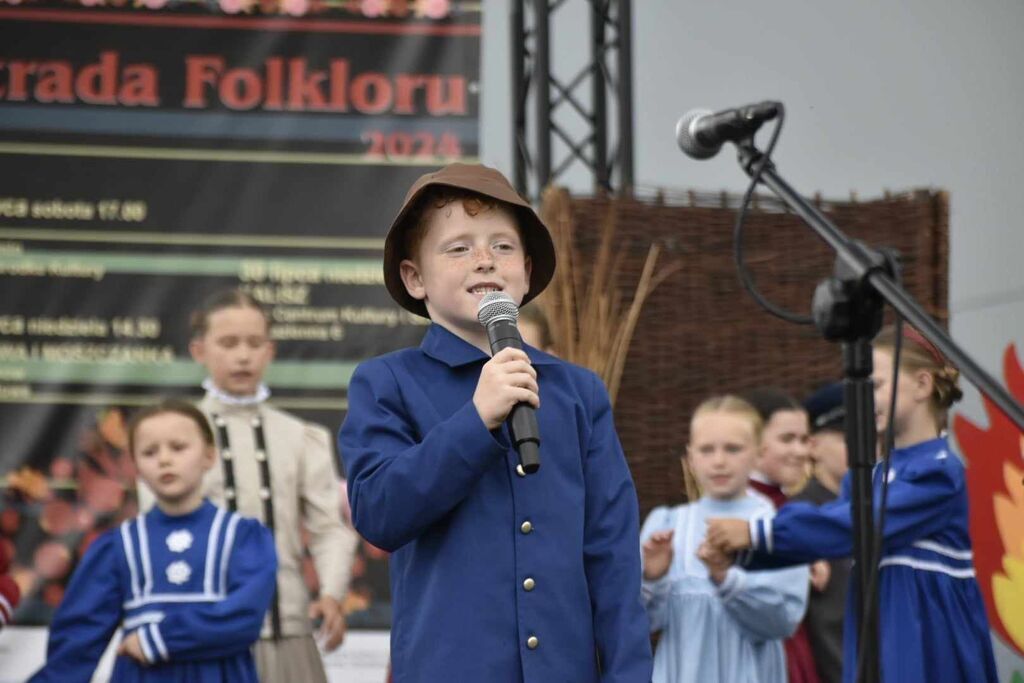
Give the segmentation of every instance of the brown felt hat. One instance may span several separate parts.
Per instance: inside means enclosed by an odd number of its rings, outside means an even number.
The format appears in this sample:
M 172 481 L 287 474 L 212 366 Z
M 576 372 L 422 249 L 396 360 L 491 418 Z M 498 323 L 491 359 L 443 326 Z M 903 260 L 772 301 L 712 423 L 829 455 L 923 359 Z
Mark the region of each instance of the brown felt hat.
M 438 170 L 421 176 L 411 187 L 386 237 L 383 263 L 385 284 L 392 298 L 406 310 L 424 317 L 429 317 L 424 301 L 413 298 L 406 290 L 400 275 L 400 262 L 410 256 L 405 251 L 405 233 L 410 227 L 410 218 L 425 190 L 434 184 L 464 189 L 503 202 L 515 215 L 523 236 L 525 250 L 532 263 L 529 289 L 521 303 L 525 304 L 541 293 L 549 283 L 554 273 L 556 262 L 554 246 L 548 230 L 528 202 L 522 198 L 500 172 L 487 166 L 476 164 L 452 163 Z

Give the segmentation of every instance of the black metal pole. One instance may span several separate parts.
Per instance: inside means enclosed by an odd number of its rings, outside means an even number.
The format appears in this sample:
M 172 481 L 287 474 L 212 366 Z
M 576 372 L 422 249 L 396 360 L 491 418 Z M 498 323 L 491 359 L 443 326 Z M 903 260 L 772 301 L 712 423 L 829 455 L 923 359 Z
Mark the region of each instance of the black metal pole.
M 618 122 L 620 131 L 618 148 L 619 162 L 619 194 L 626 196 L 632 195 L 634 184 L 633 136 L 634 128 L 633 116 L 632 59 L 632 35 L 631 0 L 618 0 L 617 27 L 618 51 Z
M 591 0 L 591 66 L 593 149 L 593 163 L 595 191 L 611 191 L 611 184 L 609 174 L 607 154 L 608 123 L 606 93 L 605 65 L 606 39 L 606 19 L 610 0 Z
M 513 112 L 513 181 L 517 190 L 524 196 L 528 194 L 527 179 L 526 140 L 526 107 L 528 88 L 525 78 L 525 41 L 524 0 L 513 0 L 510 11 L 511 49 L 511 69 Z
M 872 347 L 868 340 L 860 338 L 843 344 L 844 388 L 844 404 L 847 416 L 846 442 L 851 481 L 851 514 L 853 530 L 853 547 L 857 570 L 859 634 L 864 634 L 864 642 L 858 642 L 858 650 L 864 649 L 863 656 L 857 658 L 864 662 L 864 669 L 859 671 L 857 680 L 869 683 L 880 682 L 878 610 L 878 593 L 870 594 L 869 587 L 873 585 L 878 564 L 871 561 L 874 551 L 875 528 L 873 513 L 873 493 L 872 478 L 877 450 L 873 388 L 870 376 L 872 371 Z M 847 662 L 847 666 L 857 666 L 859 662 Z
M 534 0 L 534 35 L 535 39 L 534 72 L 537 147 L 536 160 L 537 196 L 538 200 L 551 179 L 551 122 L 550 118 L 551 104 L 550 90 L 549 23 L 550 8 L 547 0 Z

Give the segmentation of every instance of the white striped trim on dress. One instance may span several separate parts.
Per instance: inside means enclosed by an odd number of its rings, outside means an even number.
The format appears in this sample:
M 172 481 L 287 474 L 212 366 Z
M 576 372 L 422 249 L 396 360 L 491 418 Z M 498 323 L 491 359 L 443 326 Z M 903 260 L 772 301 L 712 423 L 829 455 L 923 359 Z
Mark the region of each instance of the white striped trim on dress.
M 138 635 L 139 642 L 145 658 L 149 663 L 153 663 L 155 660 L 145 627 L 142 627 L 135 631 Z
M 159 653 L 161 658 L 165 661 L 169 661 L 169 654 L 157 624 L 151 623 L 145 628 L 148 628 L 151 638 Z
M 122 605 L 124 609 L 132 609 L 146 605 L 156 603 L 177 603 L 200 602 L 214 602 L 222 600 L 226 597 L 224 594 L 216 593 L 205 593 L 194 592 L 190 593 L 155 593 L 126 602 Z
M 165 618 L 165 613 L 161 611 L 146 611 L 125 619 L 122 624 L 122 628 L 127 631 L 132 630 L 144 624 L 153 623 L 158 623 Z
M 150 556 L 147 530 L 144 515 L 140 513 L 137 518 L 137 527 L 139 539 L 139 552 L 143 575 L 143 581 L 142 594 L 147 595 L 153 591 L 153 580 Z
M 973 554 L 971 550 L 960 550 L 928 540 L 923 540 L 912 543 L 913 547 L 931 551 L 955 559 L 968 561 L 973 559 Z
M 223 519 L 226 513 L 223 508 L 218 507 L 215 517 L 211 525 L 208 539 L 203 588 L 205 593 L 210 594 L 214 593 L 214 575 L 216 552 L 218 540 Z
M 130 581 L 133 597 L 136 600 L 140 599 L 142 593 L 138 578 L 138 574 L 135 562 L 135 558 L 134 547 L 131 538 L 130 521 L 127 520 L 121 524 L 121 533 L 126 557 L 129 569 Z
M 236 529 L 240 518 L 238 514 L 232 513 L 229 519 L 224 543 L 221 547 L 220 560 L 220 578 L 219 589 L 222 594 L 227 595 L 227 574 L 229 558 L 235 537 Z
M 936 562 L 930 562 L 907 556 L 892 556 L 884 559 L 879 563 L 879 567 L 899 565 L 906 566 L 917 570 L 928 571 L 946 574 L 954 578 L 965 579 L 974 578 L 975 572 L 973 568 L 955 568 Z

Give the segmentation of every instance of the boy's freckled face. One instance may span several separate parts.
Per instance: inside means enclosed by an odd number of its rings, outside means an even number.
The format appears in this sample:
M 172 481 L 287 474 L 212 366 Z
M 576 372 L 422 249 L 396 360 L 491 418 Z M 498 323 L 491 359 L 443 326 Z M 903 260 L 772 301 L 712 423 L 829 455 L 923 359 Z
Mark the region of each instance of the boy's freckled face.
M 411 296 L 424 301 L 432 320 L 451 330 L 461 330 L 476 337 L 483 332 L 477 318 L 477 309 L 480 299 L 489 291 L 503 291 L 517 302 L 521 302 L 529 290 L 530 264 L 513 214 L 503 208 L 495 207 L 472 216 L 466 213 L 461 201 L 455 201 L 435 211 L 429 222 L 415 259 L 405 259 L 401 265 L 402 279 Z

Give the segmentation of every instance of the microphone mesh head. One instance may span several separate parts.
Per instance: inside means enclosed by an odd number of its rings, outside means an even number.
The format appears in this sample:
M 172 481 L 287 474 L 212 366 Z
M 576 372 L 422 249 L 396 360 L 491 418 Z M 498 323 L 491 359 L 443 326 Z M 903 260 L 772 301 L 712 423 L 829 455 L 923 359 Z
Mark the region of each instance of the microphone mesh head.
M 480 323 L 486 327 L 494 321 L 505 319 L 516 324 L 518 317 L 518 304 L 507 294 L 500 291 L 486 293 L 479 303 L 477 316 Z
M 682 116 L 676 124 L 676 133 L 677 143 L 684 153 L 695 159 L 707 159 L 716 156 L 722 145 L 710 147 L 701 143 L 696 137 L 692 129 L 693 124 L 700 118 L 714 113 L 708 109 L 693 109 Z

